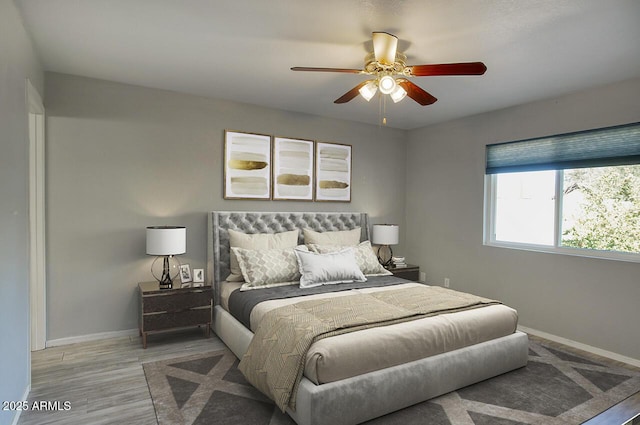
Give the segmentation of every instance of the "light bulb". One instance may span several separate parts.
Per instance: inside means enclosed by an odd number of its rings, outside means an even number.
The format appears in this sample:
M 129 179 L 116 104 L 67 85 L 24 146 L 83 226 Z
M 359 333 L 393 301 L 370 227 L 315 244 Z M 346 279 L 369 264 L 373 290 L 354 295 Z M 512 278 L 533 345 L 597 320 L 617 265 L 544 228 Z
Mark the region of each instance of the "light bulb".
M 397 85 L 395 89 L 390 93 L 390 97 L 391 97 L 394 103 L 398 103 L 400 101 L 405 97 L 407 93 L 405 89 L 401 86 Z
M 379 79 L 379 88 L 382 94 L 390 94 L 396 87 L 396 83 L 394 78 L 389 75 L 386 75 Z
M 374 81 L 371 81 L 359 89 L 359 91 L 362 96 L 366 101 L 370 101 L 377 91 L 377 87 Z

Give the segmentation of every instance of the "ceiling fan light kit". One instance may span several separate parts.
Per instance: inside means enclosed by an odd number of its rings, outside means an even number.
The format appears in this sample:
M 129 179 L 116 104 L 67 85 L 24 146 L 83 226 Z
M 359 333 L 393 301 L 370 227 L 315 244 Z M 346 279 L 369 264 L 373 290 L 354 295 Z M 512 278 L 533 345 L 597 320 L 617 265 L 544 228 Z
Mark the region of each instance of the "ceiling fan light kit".
M 391 94 L 394 90 L 396 87 L 396 82 L 394 78 L 390 75 L 383 75 L 379 80 L 379 89 L 381 93 L 386 94 Z
M 407 94 L 407 92 L 400 85 L 396 85 L 395 89 L 390 93 L 390 96 L 395 104 L 401 101 Z
M 333 102 L 339 104 L 348 102 L 360 94 L 365 100 L 370 101 L 379 89 L 381 94 L 390 95 L 395 104 L 407 96 L 423 106 L 434 104 L 438 100 L 433 96 L 409 80 L 408 77 L 436 76 L 467 75 L 483 75 L 486 71 L 486 66 L 481 62 L 416 65 L 406 65 L 406 54 L 397 51 L 398 37 L 385 32 L 373 32 L 372 37 L 374 50 L 365 57 L 364 69 L 294 67 L 290 70 L 297 71 L 332 72 L 362 74 L 375 76 L 375 80 L 368 80 L 361 83 Z
M 370 101 L 376 93 L 378 89 L 378 87 L 375 80 L 370 80 L 366 85 L 362 86 L 359 90 L 360 95 L 367 101 Z

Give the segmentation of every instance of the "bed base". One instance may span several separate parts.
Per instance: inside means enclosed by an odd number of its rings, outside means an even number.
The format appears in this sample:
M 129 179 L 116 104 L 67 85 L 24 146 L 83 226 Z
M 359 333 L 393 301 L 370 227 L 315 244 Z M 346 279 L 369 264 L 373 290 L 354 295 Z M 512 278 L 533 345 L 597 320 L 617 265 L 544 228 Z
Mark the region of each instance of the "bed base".
M 317 385 L 303 377 L 298 390 L 296 401 L 296 411 L 287 411 L 298 425 L 354 425 L 438 396 L 524 366 L 528 358 L 528 336 L 520 331 L 510 335 L 438 355 L 331 383 Z M 251 332 L 220 306 L 216 305 L 214 309 L 214 331 L 239 359 L 244 355 L 253 336 Z

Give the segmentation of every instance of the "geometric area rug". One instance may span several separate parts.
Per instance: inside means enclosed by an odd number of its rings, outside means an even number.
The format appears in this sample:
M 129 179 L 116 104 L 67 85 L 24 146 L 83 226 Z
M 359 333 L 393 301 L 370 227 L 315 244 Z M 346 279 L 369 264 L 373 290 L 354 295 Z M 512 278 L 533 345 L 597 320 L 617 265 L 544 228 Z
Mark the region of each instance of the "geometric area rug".
M 529 361 L 527 366 L 369 421 L 367 425 L 425 424 L 434 425 L 521 425 L 528 424 L 561 425 L 578 425 L 602 412 L 640 390 L 640 372 L 614 365 L 605 359 L 591 360 L 529 339 Z M 237 369 L 238 359 L 228 350 L 223 350 L 143 364 L 144 369 L 159 425 L 206 424 L 241 425 L 296 425 L 287 414 L 281 413 L 273 403 L 248 383 Z

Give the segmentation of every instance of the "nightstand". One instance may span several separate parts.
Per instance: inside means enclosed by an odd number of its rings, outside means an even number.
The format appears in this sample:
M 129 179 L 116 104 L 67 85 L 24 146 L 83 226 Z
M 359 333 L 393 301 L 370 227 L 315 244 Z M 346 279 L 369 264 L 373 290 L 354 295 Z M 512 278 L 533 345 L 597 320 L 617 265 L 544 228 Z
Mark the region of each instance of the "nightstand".
M 212 289 L 210 285 L 200 287 L 165 289 L 160 289 L 158 281 L 144 282 L 138 284 L 140 304 L 139 331 L 142 338 L 143 348 L 146 348 L 147 338 L 148 333 L 165 331 L 185 327 L 204 326 L 205 335 L 209 338 L 212 313 Z
M 419 281 L 419 266 L 409 264 L 405 267 L 398 267 L 400 268 L 390 267 L 388 270 L 393 273 L 393 275 L 400 278 L 407 279 L 413 281 Z

